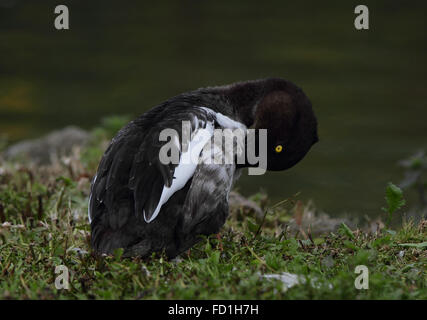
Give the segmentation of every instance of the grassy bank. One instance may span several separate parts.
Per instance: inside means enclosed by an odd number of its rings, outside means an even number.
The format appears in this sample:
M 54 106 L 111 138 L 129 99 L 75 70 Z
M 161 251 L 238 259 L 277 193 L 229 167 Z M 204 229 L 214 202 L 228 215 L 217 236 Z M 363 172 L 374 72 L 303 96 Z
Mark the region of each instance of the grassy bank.
M 407 221 L 394 231 L 380 226 L 373 232 L 351 229 L 344 225 L 334 232 L 313 236 L 307 228 L 292 232 L 287 223 L 296 211 L 293 198 L 267 211 L 264 221 L 240 215 L 233 215 L 221 231 L 221 241 L 214 237 L 204 239 L 188 253 L 172 261 L 159 257 L 145 260 L 137 259 L 122 259 L 120 250 L 115 256 L 97 257 L 92 254 L 89 244 L 90 230 L 87 220 L 87 201 L 90 181 L 103 147 L 92 144 L 86 151 L 77 151 L 70 157 L 43 169 L 9 163 L 1 163 L 0 175 L 0 299 L 206 299 L 427 299 L 427 220 L 416 224 Z M 363 264 L 369 269 L 369 289 L 355 289 L 355 267 Z M 69 271 L 69 289 L 55 289 L 55 279 L 63 272 L 55 273 L 55 267 L 65 265 Z M 264 275 L 280 275 L 284 272 L 299 275 L 298 282 L 288 289 L 280 280 L 268 279 Z M 392 198 L 388 208 L 393 214 L 402 199 L 394 199 L 395 209 Z M 94 132 L 98 142 L 105 132 Z M 266 202 L 260 196 L 257 201 Z

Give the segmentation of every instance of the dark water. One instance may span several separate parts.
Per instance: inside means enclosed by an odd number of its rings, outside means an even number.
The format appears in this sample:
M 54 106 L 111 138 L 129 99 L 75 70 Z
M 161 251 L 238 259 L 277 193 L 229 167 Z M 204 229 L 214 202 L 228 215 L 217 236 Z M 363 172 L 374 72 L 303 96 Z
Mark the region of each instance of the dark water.
M 422 147 L 427 148 L 426 3 L 421 1 L 363 1 L 370 8 L 370 31 L 356 31 L 353 25 L 355 2 L 301 1 L 238 1 L 221 3 L 217 1 L 183 1 L 165 4 L 159 1 L 154 3 L 111 1 L 61 1 L 70 8 L 70 31 L 56 31 L 53 26 L 55 1 L 32 1 L 0 0 L 0 132 L 13 141 L 36 136 L 71 123 L 88 129 L 97 124 L 101 117 L 114 114 L 139 114 L 169 97 L 195 88 L 271 76 L 283 77 L 300 85 L 312 101 L 319 123 L 320 141 L 302 162 L 288 172 L 267 174 L 260 177 L 243 177 L 238 186 L 245 195 L 264 189 L 275 201 L 301 191 L 300 199 L 313 199 L 317 206 L 333 214 L 350 213 L 376 215 L 383 204 L 384 187 L 388 181 L 399 182 L 402 173 L 396 165 L 397 161 Z

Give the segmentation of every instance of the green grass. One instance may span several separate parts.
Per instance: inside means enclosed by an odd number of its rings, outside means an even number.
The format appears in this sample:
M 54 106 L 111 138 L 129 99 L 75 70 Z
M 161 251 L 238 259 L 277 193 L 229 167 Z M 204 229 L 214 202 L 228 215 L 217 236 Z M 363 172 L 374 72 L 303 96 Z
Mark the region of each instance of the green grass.
M 67 161 L 42 169 L 8 163 L 0 164 L 0 299 L 367 299 L 427 299 L 427 220 L 416 224 L 406 220 L 397 230 L 380 229 L 372 233 L 351 229 L 343 224 L 337 232 L 312 237 L 308 229 L 294 234 L 285 226 L 291 217 L 290 201 L 269 210 L 260 229 L 260 221 L 250 217 L 232 215 L 221 232 L 221 244 L 216 237 L 205 238 L 188 253 L 171 262 L 159 255 L 146 260 L 136 259 L 123 259 L 119 250 L 114 256 L 96 257 L 89 247 L 90 230 L 87 220 L 87 205 L 89 182 L 103 148 L 92 146 L 88 150 L 72 155 Z M 262 278 L 263 274 L 278 274 L 286 272 L 302 275 L 308 280 L 284 291 L 281 281 Z M 366 265 L 369 269 L 369 290 L 357 290 L 353 284 L 358 275 L 354 272 L 356 265 Z M 55 286 L 55 268 L 64 264 L 70 271 L 70 288 L 57 290 Z M 264 201 L 263 197 L 253 197 Z

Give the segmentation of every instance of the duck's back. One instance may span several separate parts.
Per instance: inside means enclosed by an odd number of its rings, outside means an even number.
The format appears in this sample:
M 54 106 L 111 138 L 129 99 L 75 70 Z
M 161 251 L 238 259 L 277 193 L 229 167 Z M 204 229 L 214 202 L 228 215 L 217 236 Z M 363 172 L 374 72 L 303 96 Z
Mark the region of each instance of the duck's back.
M 177 164 L 162 164 L 159 159 L 159 152 L 164 142 L 159 141 L 160 132 L 164 129 L 174 129 L 182 137 L 182 121 L 190 121 L 193 130 L 215 121 L 215 115 L 200 106 L 202 98 L 184 95 L 168 101 L 147 112 L 123 128 L 112 141 L 104 154 L 92 183 L 89 205 L 89 218 L 91 222 L 92 234 L 91 243 L 97 253 L 112 253 L 117 248 L 125 248 L 125 255 L 147 256 L 153 252 L 165 251 L 168 257 L 173 257 L 191 247 L 200 239 L 200 235 L 207 235 L 217 232 L 224 223 L 228 213 L 227 197 L 234 179 L 235 165 L 198 164 L 191 178 L 162 205 L 159 212 L 151 222 L 165 187 L 170 187 L 175 179 L 174 174 Z

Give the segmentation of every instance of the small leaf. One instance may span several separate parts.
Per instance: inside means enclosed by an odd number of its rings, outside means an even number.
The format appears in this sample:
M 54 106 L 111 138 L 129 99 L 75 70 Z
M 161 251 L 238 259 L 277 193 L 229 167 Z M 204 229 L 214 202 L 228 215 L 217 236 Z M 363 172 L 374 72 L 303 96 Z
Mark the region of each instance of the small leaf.
M 212 247 L 210 243 L 209 239 L 207 239 L 205 247 L 205 251 L 206 253 L 210 253 L 212 251 Z
M 352 242 L 348 240 L 346 240 L 343 242 L 345 246 L 346 247 L 353 250 L 357 251 L 359 248 Z
M 390 226 L 392 218 L 392 216 L 396 210 L 400 209 L 404 204 L 405 206 L 405 201 L 403 198 L 403 193 L 401 189 L 397 186 L 390 182 L 387 187 L 386 190 L 386 194 L 385 199 L 387 203 L 388 207 L 386 208 L 382 208 L 382 210 L 388 214 L 386 225 L 388 227 Z
M 75 187 L 75 182 L 71 179 L 67 177 L 61 176 L 57 178 L 56 179 L 57 182 L 62 181 L 66 187 Z
M 220 253 L 222 252 L 218 251 L 214 251 L 210 256 L 208 260 L 210 260 L 208 261 L 214 264 L 218 264 L 220 259 Z
M 251 219 L 247 219 L 247 225 L 249 230 L 254 234 L 258 231 L 258 225 L 253 222 L 252 221 Z
M 388 245 L 392 243 L 390 236 L 386 235 L 388 236 L 386 236 L 379 238 L 376 239 L 371 242 L 370 247 L 373 248 L 382 247 L 380 246 Z
M 424 248 L 426 247 L 427 249 L 427 242 L 423 242 L 421 243 L 407 243 L 399 244 L 399 246 L 407 247 Z
M 403 198 L 403 193 L 401 189 L 392 183 L 390 182 L 387 187 L 386 190 L 386 197 L 385 197 L 388 207 L 387 209 L 386 209 L 389 214 L 393 214 L 396 210 L 400 209 L 404 204 L 405 206 L 405 201 Z
M 116 261 L 119 261 L 121 258 L 124 252 L 124 249 L 122 248 L 118 248 L 114 250 L 114 256 Z
M 351 229 L 343 222 L 342 221 L 340 228 L 340 229 L 342 232 L 343 233 L 349 237 L 349 238 L 354 239 L 355 237 Z

